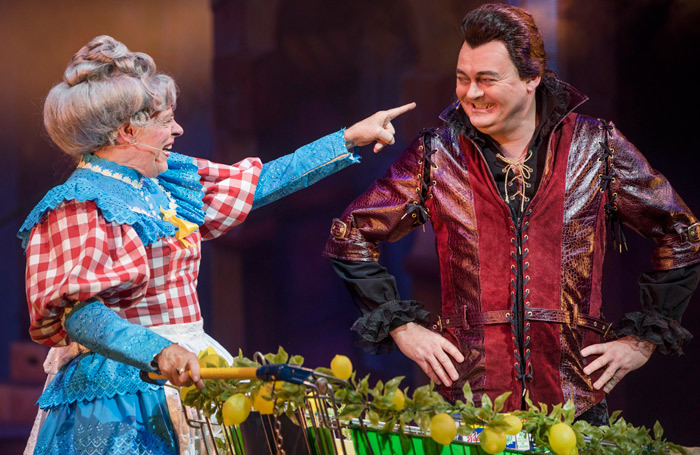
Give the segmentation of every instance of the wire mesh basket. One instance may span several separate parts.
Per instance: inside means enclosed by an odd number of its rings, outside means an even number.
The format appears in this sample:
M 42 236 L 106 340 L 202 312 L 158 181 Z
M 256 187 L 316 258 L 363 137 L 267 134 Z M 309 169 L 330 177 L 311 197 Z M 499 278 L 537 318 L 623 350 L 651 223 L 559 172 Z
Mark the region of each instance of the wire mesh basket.
M 303 386 L 306 392 L 302 404 L 290 412 L 265 414 L 254 412 L 240 425 L 224 425 L 191 407 L 186 407 L 187 423 L 201 434 L 199 453 L 210 455 L 399 455 L 459 455 L 484 454 L 478 447 L 478 431 L 466 438 L 459 438 L 447 446 L 439 445 L 417 427 L 405 426 L 401 436 L 395 431 L 387 433 L 371 428 L 368 421 L 357 419 L 342 421 L 337 419 L 339 405 L 336 401 L 332 385 L 327 379 L 342 383 L 343 381 L 309 369 L 285 364 L 262 366 L 246 373 L 248 378 L 272 381 L 272 402 L 278 407 L 275 382 L 280 380 Z M 531 451 L 530 440 L 509 436 L 508 447 L 503 454 L 520 454 Z M 205 378 L 231 378 L 234 373 L 237 379 L 243 378 L 236 368 L 224 369 L 204 368 L 202 372 Z
M 239 425 L 223 425 L 213 416 L 209 417 L 196 408 L 182 405 L 187 424 L 196 431 L 200 440 L 197 445 L 197 452 L 209 455 L 283 455 L 287 454 L 314 455 L 354 455 L 349 437 L 350 431 L 342 427 L 336 417 L 338 409 L 330 379 L 337 383 L 343 381 L 313 370 L 289 364 L 268 364 L 255 368 L 201 368 L 202 379 L 237 379 L 242 380 L 259 379 L 271 383 L 271 397 L 274 408 L 272 413 L 266 414 L 251 412 L 247 419 Z M 303 402 L 279 412 L 278 406 L 289 406 L 285 403 L 277 403 L 277 381 L 284 381 L 304 387 Z M 256 355 L 261 364 L 265 362 L 264 358 Z

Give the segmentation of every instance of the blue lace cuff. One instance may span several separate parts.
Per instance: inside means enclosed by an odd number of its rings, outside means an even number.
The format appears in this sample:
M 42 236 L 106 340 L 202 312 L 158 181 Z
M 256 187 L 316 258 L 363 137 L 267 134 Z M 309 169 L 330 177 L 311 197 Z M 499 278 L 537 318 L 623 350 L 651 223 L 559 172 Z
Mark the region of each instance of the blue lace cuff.
M 128 322 L 99 301 L 93 300 L 79 303 L 67 315 L 65 321 L 66 332 L 72 339 L 94 352 L 103 356 L 146 371 L 156 371 L 152 363 L 155 357 L 165 348 L 173 344 L 168 340 L 145 327 Z
M 298 149 L 294 153 L 286 155 L 270 162 L 264 163 L 255 193 L 253 204 L 253 209 L 261 207 L 297 191 L 305 188 L 330 175 L 348 166 L 360 162 L 360 157 L 346 148 L 343 129 L 330 135 L 326 136 Z

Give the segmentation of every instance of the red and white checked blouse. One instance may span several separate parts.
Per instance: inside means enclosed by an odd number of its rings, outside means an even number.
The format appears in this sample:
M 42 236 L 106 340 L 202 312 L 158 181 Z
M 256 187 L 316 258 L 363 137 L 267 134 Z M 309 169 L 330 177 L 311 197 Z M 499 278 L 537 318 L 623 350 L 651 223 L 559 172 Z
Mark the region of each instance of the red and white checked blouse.
M 251 210 L 255 191 L 262 165 L 258 158 L 248 158 L 232 166 L 218 164 L 195 158 L 204 192 L 205 223 L 186 239 L 195 246 L 186 248 L 174 237 L 163 238 L 149 246 L 144 245 L 133 227 L 106 221 L 93 201 L 67 201 L 53 210 L 32 230 L 27 248 L 26 288 L 30 317 L 30 336 L 37 342 L 51 346 L 64 345 L 70 342 L 61 323 L 65 310 L 78 302 L 97 297 L 132 323 L 147 326 L 196 322 L 201 318 L 196 288 L 201 254 L 201 241 L 216 238 L 243 221 Z

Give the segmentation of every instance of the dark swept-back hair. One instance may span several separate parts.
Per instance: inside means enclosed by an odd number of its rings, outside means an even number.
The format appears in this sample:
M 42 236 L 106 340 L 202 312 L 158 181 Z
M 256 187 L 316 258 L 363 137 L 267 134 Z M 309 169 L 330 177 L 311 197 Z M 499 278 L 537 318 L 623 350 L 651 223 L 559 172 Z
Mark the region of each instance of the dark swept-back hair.
M 507 49 L 511 59 L 518 71 L 520 78 L 528 78 L 542 76 L 551 72 L 546 65 L 546 54 L 542 37 L 531 14 L 520 8 L 502 4 L 485 4 L 468 13 L 464 18 L 461 25 L 464 41 L 471 47 L 477 47 L 492 41 L 502 41 Z

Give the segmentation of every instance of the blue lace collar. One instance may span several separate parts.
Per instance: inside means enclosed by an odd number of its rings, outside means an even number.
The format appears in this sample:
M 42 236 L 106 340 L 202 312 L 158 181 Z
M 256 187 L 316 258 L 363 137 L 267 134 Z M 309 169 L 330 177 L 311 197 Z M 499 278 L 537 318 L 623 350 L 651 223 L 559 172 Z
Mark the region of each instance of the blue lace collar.
M 205 217 L 202 200 L 204 193 L 198 174 L 198 168 L 191 157 L 171 152 L 168 159 L 168 170 L 153 179 L 146 178 L 136 171 L 132 169 L 93 155 L 84 156 L 79 166 L 65 183 L 50 190 L 28 216 L 17 234 L 22 241 L 22 248 L 26 248 L 32 228 L 43 220 L 46 215 L 65 201 L 74 200 L 83 202 L 89 200 L 95 202 L 106 221 L 133 226 L 145 246 L 149 245 L 162 238 L 173 236 L 176 231 L 175 226 L 160 217 L 160 207 L 174 209 L 179 217 L 201 226 Z

